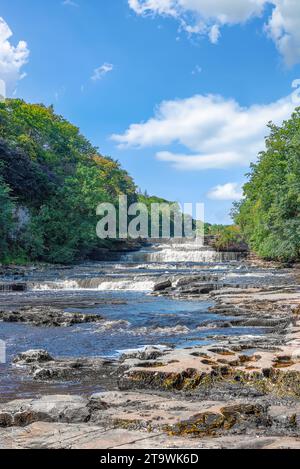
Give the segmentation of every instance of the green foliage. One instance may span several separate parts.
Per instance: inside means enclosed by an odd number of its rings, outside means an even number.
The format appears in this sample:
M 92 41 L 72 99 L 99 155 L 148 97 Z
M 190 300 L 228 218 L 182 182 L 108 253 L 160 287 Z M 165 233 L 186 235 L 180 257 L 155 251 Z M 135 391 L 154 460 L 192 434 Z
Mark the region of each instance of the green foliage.
M 300 108 L 297 108 L 289 120 L 280 127 L 270 124 L 270 134 L 266 141 L 266 150 L 260 153 L 257 163 L 251 165 L 249 180 L 244 187 L 245 199 L 234 207 L 234 217 L 248 241 L 252 249 L 261 256 L 265 258 L 287 261 L 299 259 L 300 249 L 300 137 Z
M 219 250 L 235 250 L 235 249 L 239 250 L 239 246 L 243 243 L 243 238 L 240 230 L 238 226 L 233 225 L 229 226 L 224 226 L 216 235 L 216 239 L 213 245 Z
M 2 261 L 6 259 L 9 245 L 10 260 L 23 259 L 68 263 L 78 259 L 88 257 L 91 252 L 103 245 L 107 247 L 107 242 L 99 240 L 96 235 L 96 206 L 102 202 L 117 203 L 119 195 L 126 194 L 130 203 L 137 200 L 136 187 L 128 173 L 121 168 L 118 162 L 103 156 L 81 135 L 78 129 L 63 118 L 55 114 L 53 108 L 40 105 L 28 104 L 21 100 L 17 99 L 0 103 L 0 178 L 0 220 L 1 224 L 0 257 Z M 29 210 L 30 216 L 28 221 L 20 227 L 13 227 L 12 211 L 13 205 L 12 199 L 17 205 Z
M 224 250 L 242 250 L 246 247 L 243 236 L 239 227 L 235 225 L 225 225 L 213 224 L 204 223 L 204 232 L 206 236 L 214 236 L 215 238 L 213 244 L 215 248 L 221 251 Z
M 9 254 L 9 247 L 11 242 L 11 238 L 13 226 L 13 214 L 14 206 L 12 201 L 9 195 L 9 189 L 0 176 L 0 253 L 2 253 L 2 259 L 5 259 Z

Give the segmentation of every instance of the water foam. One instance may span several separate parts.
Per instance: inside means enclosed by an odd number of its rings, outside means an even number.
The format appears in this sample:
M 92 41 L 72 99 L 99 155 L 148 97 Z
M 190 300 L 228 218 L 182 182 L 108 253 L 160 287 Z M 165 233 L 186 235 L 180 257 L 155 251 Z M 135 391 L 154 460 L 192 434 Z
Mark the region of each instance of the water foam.
M 55 291 L 66 290 L 72 291 L 77 290 L 110 291 L 152 291 L 155 283 L 154 280 L 139 278 L 141 277 L 134 277 L 130 279 L 109 279 L 106 277 L 101 278 L 96 278 L 72 280 L 56 281 L 44 283 L 39 283 L 32 286 L 32 291 L 46 291 L 51 290 Z
M 127 254 L 122 257 L 122 261 L 133 263 L 159 263 L 170 262 L 174 263 L 178 262 L 187 263 L 211 263 L 233 261 L 237 261 L 241 254 L 234 252 L 218 252 L 212 248 L 203 246 L 198 243 L 186 242 L 184 245 L 183 243 L 177 244 L 176 243 L 170 244 L 162 244 L 157 247 L 155 247 L 151 250 L 143 250 Z

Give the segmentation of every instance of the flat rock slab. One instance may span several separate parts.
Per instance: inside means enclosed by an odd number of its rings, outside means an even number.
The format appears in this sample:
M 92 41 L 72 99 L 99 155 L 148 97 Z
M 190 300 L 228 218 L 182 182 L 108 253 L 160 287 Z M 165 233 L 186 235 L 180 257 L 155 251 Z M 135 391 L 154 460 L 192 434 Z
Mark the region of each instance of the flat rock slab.
M 186 422 L 192 421 L 208 415 L 215 415 L 220 418 L 221 425 L 222 414 L 221 409 L 226 406 L 226 402 L 198 401 L 188 401 L 169 397 L 138 393 L 105 392 L 92 395 L 89 402 L 89 407 L 91 410 L 91 418 L 90 422 L 99 424 L 103 426 L 117 426 L 117 427 L 135 430 L 160 431 L 174 431 Z M 206 429 L 209 425 L 207 422 Z
M 11 401 L 0 406 L 0 428 L 6 428 L 27 427 L 36 422 L 53 423 L 84 424 L 102 429 L 103 432 L 112 429 L 125 429 L 129 431 L 139 431 L 153 434 L 162 433 L 169 435 L 187 438 L 193 436 L 202 439 L 208 436 L 213 437 L 224 436 L 232 434 L 241 435 L 251 432 L 259 435 L 287 434 L 295 436 L 300 435 L 300 403 L 291 402 L 285 405 L 277 403 L 271 406 L 261 401 L 252 402 L 251 400 L 233 399 L 229 402 L 202 400 L 197 399 L 189 400 L 160 395 L 154 395 L 139 393 L 105 392 L 92 395 L 88 400 L 80 396 L 62 395 L 45 396 L 39 399 L 27 399 Z
M 10 449 L 100 449 L 129 448 L 133 445 L 137 444 L 144 448 L 151 447 L 151 441 L 159 438 L 159 446 L 164 444 L 168 437 L 164 435 L 161 438 L 157 435 L 152 436 L 147 433 L 117 429 L 105 430 L 95 426 L 81 425 L 52 424 L 39 422 L 31 425 L 25 429 L 0 430 L 0 448 Z
M 70 396 L 66 395 L 58 396 L 45 396 L 40 399 L 24 400 L 18 400 L 7 403 L 0 406 L 0 427 L 24 427 L 38 421 L 49 422 L 70 422 L 75 423 L 88 421 L 90 417 L 90 412 L 88 408 L 88 401 L 80 396 Z
M 142 432 L 119 429 L 104 430 L 98 427 L 84 424 L 58 424 L 37 422 L 25 428 L 9 429 L 0 430 L 0 449 L 163 449 L 268 449 L 300 449 L 300 438 L 284 437 L 258 437 L 252 438 L 247 435 L 215 438 L 206 438 L 202 439 L 174 437 L 163 434 L 149 434 Z

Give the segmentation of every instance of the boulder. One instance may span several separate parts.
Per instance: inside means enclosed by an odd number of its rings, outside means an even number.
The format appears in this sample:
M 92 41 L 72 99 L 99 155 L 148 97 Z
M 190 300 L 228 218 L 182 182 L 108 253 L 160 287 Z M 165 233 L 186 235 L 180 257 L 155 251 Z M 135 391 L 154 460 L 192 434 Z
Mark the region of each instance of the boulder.
M 168 280 L 166 280 L 159 282 L 154 285 L 153 291 L 156 292 L 162 291 L 167 289 L 171 287 L 172 287 L 172 282 L 169 278 Z

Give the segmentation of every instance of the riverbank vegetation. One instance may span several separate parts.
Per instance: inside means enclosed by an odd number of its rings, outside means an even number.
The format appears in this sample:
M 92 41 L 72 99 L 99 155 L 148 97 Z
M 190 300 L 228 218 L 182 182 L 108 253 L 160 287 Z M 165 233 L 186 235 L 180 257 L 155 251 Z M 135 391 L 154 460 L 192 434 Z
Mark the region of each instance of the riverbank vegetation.
M 244 238 L 240 228 L 236 225 L 226 225 L 214 224 L 204 223 L 204 233 L 208 238 L 212 238 L 210 244 L 219 251 L 247 251 L 248 247 L 244 240 Z
M 249 180 L 244 187 L 245 198 L 235 206 L 234 213 L 235 220 L 253 251 L 263 258 L 284 261 L 292 261 L 299 260 L 300 254 L 300 107 L 293 114 L 290 119 L 284 122 L 280 127 L 273 124 L 269 124 L 270 134 L 266 140 L 266 150 L 261 152 L 256 163 L 251 165 L 251 169 L 248 175 Z
M 129 203 L 137 201 L 138 197 L 134 182 L 127 172 L 120 167 L 119 163 L 100 154 L 97 148 L 93 147 L 85 137 L 81 135 L 78 129 L 62 117 L 55 114 L 53 108 L 40 105 L 28 104 L 16 98 L 0 104 L 0 260 L 5 263 L 12 262 L 41 261 L 66 263 L 89 256 L 98 247 L 110 247 L 113 241 L 99 240 L 96 235 L 96 206 L 103 201 L 117 204 L 119 195 L 127 194 Z

